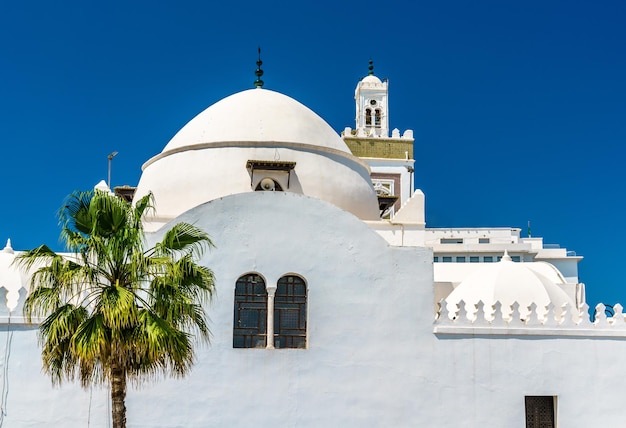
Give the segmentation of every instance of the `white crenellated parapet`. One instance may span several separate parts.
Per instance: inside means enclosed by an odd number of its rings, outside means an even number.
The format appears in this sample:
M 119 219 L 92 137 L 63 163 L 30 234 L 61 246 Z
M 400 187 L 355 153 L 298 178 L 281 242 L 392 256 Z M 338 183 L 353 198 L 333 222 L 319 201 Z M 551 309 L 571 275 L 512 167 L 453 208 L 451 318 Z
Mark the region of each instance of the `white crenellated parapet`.
M 26 289 L 22 287 L 18 290 L 19 295 L 17 303 L 14 307 L 10 307 L 8 304 L 9 299 L 7 298 L 8 290 L 4 287 L 0 287 L 0 325 L 15 324 L 29 324 L 26 320 L 23 311 L 25 301 L 28 293 Z M 33 320 L 33 325 L 40 322 L 37 320 Z
M 626 337 L 626 318 L 622 305 L 617 304 L 612 308 L 613 316 L 606 316 L 607 307 L 603 304 L 598 304 L 595 309 L 592 322 L 589 312 L 589 307 L 585 303 L 579 309 L 568 304 L 556 308 L 551 304 L 545 307 L 538 306 L 534 303 L 528 307 L 524 307 L 516 303 L 510 305 L 502 305 L 499 301 L 492 305 L 487 305 L 481 301 L 476 304 L 466 304 L 463 300 L 456 305 L 447 304 L 443 299 L 438 305 L 434 323 L 434 333 L 439 334 L 472 335 L 518 335 L 563 336 L 618 337 Z
M 374 132 L 379 129 L 373 130 L 369 130 L 365 128 L 357 128 L 353 129 L 350 127 L 345 127 L 341 133 L 341 137 L 353 138 L 358 137 L 375 137 L 387 140 L 413 140 L 414 138 L 413 130 L 407 129 L 402 134 L 398 128 L 394 128 L 391 132 L 391 137 Z

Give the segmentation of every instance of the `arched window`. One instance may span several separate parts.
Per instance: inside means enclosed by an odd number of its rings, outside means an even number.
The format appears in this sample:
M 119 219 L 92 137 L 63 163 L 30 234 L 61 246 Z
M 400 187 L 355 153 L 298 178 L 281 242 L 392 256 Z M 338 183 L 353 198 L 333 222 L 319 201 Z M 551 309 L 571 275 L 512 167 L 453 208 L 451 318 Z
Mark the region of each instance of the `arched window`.
M 264 348 L 266 345 L 267 304 L 268 300 L 265 282 L 260 275 L 254 273 L 241 276 L 237 281 L 235 286 L 234 307 L 233 348 Z
M 379 128 L 380 126 L 381 128 L 381 111 L 380 109 L 376 109 L 375 112 L 375 127 Z
M 370 110 L 369 108 L 365 110 L 365 123 L 367 126 L 371 126 L 372 121 L 371 108 Z
M 286 275 L 278 280 L 274 301 L 274 346 L 277 348 L 306 348 L 307 301 L 307 292 L 306 285 L 303 279 L 298 276 L 292 275 Z

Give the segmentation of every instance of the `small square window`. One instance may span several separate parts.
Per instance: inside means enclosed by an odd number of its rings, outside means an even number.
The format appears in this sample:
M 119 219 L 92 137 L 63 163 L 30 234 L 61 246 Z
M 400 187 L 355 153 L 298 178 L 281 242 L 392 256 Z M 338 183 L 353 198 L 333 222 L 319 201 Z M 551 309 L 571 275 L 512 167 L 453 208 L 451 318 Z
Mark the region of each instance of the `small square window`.
M 512 261 L 516 262 L 520 262 L 521 260 L 520 256 L 513 256 L 511 257 Z
M 448 256 L 444 256 L 443 258 L 443 262 L 452 262 L 452 257 Z
M 486 244 L 490 243 L 490 238 L 479 238 L 479 244 Z
M 493 262 L 493 257 L 491 256 L 484 256 L 483 260 L 485 263 L 489 263 Z
M 497 262 L 500 262 L 502 258 L 502 256 L 497 256 Z
M 526 428 L 554 428 L 556 425 L 555 405 L 556 397 L 552 396 L 525 396 Z
M 456 262 L 459 263 L 465 263 L 466 261 L 466 257 L 464 256 L 460 256 L 456 257 Z
M 470 263 L 478 263 L 479 261 L 479 257 L 477 256 L 470 256 Z
M 434 256 L 434 262 L 439 262 L 439 257 L 438 256 Z

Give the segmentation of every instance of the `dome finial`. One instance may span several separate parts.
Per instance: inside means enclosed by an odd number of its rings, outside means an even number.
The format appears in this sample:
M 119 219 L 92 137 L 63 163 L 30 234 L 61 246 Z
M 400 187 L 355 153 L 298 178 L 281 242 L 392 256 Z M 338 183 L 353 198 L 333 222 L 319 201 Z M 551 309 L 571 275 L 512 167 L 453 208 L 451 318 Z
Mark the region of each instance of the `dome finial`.
M 257 78 L 254 82 L 254 86 L 258 88 L 262 88 L 264 84 L 263 80 L 261 80 L 261 76 L 263 75 L 263 71 L 261 68 L 262 63 L 261 56 L 261 50 L 259 46 L 258 48 L 258 59 L 256 63 L 257 65 L 257 69 L 255 72 L 255 76 L 256 74 Z
M 501 261 L 512 261 L 511 257 L 509 255 L 507 250 L 505 248 L 504 254 L 501 259 Z
M 10 237 L 7 241 L 6 245 L 2 250 L 2 252 L 9 253 L 14 253 L 13 249 L 11 246 L 11 242 Z
M 369 77 L 374 75 L 374 68 L 373 61 L 371 58 L 369 61 L 368 72 Z

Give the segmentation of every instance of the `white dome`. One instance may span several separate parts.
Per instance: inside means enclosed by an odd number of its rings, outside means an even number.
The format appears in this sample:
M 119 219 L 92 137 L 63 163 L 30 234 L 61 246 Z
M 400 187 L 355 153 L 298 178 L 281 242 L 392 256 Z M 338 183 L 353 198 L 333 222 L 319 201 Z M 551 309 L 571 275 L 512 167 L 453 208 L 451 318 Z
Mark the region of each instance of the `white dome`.
M 261 179 L 270 176 L 284 191 L 300 193 L 327 201 L 365 220 L 375 220 L 379 218 L 377 198 L 369 177 L 369 166 L 353 155 L 340 137 L 322 118 L 300 103 L 282 94 L 264 89 L 252 89 L 229 96 L 204 110 L 180 130 L 159 154 L 144 164 L 143 171 L 136 193 L 136 199 L 152 191 L 155 197 L 156 213 L 151 221 L 163 223 L 200 204 L 228 195 L 253 191 Z M 253 172 L 246 164 L 251 161 L 296 163 L 292 172 L 257 170 Z
M 560 307 L 566 303 L 575 308 L 574 302 L 553 280 L 559 277 L 553 273 L 551 280 L 541 272 L 546 266 L 531 266 L 538 264 L 533 262 L 515 263 L 506 254 L 500 262 L 486 264 L 463 280 L 446 298 L 449 312 L 453 310 L 453 306 L 463 301 L 467 304 L 476 305 L 480 300 L 488 307 L 499 301 L 503 306 L 509 306 L 516 302 L 524 309 L 534 303 L 538 307 L 543 308 L 551 303 L 556 307 Z
M 374 75 L 369 75 L 367 76 L 360 81 L 364 83 L 380 84 L 383 82 L 379 79 L 379 78 Z
M 164 148 L 163 153 L 192 145 L 213 142 L 253 141 L 258 142 L 288 142 L 306 144 L 334 149 L 347 153 L 351 152 L 338 134 L 320 117 L 304 105 L 285 95 L 269 90 L 257 88 L 240 92 L 223 99 L 202 112 L 183 127 Z

